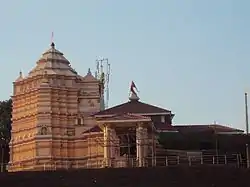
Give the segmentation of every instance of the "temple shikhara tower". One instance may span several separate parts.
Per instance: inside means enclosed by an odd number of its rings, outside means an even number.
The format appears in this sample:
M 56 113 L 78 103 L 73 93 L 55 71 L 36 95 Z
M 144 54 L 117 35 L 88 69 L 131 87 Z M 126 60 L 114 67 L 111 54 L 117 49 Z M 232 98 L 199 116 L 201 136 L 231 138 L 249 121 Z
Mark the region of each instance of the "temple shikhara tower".
M 87 154 L 81 142 L 85 139 L 78 139 L 84 131 L 93 126 L 95 120 L 91 115 L 97 112 L 101 109 L 103 87 L 102 82 L 93 76 L 89 69 L 85 76 L 81 76 L 71 67 L 70 63 L 61 52 L 56 49 L 54 43 L 52 43 L 50 49 L 43 53 L 41 57 L 37 62 L 35 68 L 30 71 L 28 76 L 24 77 L 21 72 L 19 76 L 14 83 L 13 93 L 12 132 L 12 139 L 10 145 L 10 154 L 9 171 L 29 170 L 38 169 L 41 163 L 70 161 Z

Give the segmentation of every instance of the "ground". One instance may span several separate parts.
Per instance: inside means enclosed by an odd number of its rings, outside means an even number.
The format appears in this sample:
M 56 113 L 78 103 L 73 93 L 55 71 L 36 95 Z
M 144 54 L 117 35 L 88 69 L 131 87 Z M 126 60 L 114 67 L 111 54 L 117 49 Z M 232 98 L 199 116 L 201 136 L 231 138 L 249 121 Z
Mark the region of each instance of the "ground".
M 4 173 L 0 174 L 1 186 L 16 187 L 25 187 L 29 186 L 44 187 L 80 187 L 84 186 L 91 187 L 144 187 L 162 187 L 166 186 L 177 187 L 235 187 L 246 187 L 250 186 L 249 183 L 250 172 L 246 169 L 234 168 L 219 166 L 181 167 L 176 167 L 140 168 L 101 169 L 84 170 L 70 171 L 40 172 L 30 172 Z

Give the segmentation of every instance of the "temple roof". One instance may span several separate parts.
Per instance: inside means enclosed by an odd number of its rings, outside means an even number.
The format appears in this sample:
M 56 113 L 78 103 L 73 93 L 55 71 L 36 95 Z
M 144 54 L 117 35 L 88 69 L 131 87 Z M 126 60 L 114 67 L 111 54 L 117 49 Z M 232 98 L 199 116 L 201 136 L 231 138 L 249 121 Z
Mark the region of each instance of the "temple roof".
M 87 75 L 82 78 L 83 81 L 86 82 L 94 82 L 98 81 L 99 83 L 99 80 L 93 76 L 90 70 L 90 69 L 89 67 Z
M 23 76 L 21 71 L 20 70 L 18 78 L 14 81 L 16 82 L 21 81 L 23 80 Z
M 126 121 L 131 120 L 146 121 L 151 121 L 151 118 L 139 115 L 132 114 L 128 113 L 127 114 L 125 113 L 119 113 L 121 114 L 116 114 L 111 116 L 103 117 L 98 117 L 96 118 L 98 122 L 99 120 L 102 121 Z
M 160 114 L 167 114 L 165 113 L 171 114 L 171 111 L 158 107 L 148 104 L 141 102 L 137 100 L 134 100 L 127 102 L 110 108 L 99 112 L 95 114 L 95 116 L 102 115 L 112 115 L 122 113 L 141 114 L 141 115 Z
M 210 131 L 216 133 L 231 133 L 233 132 L 242 133 L 245 131 L 238 129 L 229 127 L 222 125 L 214 124 L 211 124 L 207 125 L 176 125 L 173 127 L 179 131 L 179 132 L 184 133 L 193 133 L 206 132 Z
M 167 123 L 158 122 L 154 122 L 154 125 L 157 130 L 162 131 L 174 132 L 178 132 L 178 130 L 173 126 Z
M 97 125 L 93 127 L 92 127 L 89 129 L 83 132 L 82 134 L 87 133 L 101 132 L 102 132 L 102 129 Z
M 30 71 L 28 77 L 30 77 L 38 75 L 43 75 L 46 70 L 46 74 L 50 75 L 53 74 L 69 76 L 76 76 L 77 74 L 74 69 L 70 66 L 70 62 L 64 57 L 64 54 L 55 48 L 55 44 L 53 43 L 52 43 L 50 48 L 42 54 L 41 58 L 37 61 L 37 64 L 35 68 Z

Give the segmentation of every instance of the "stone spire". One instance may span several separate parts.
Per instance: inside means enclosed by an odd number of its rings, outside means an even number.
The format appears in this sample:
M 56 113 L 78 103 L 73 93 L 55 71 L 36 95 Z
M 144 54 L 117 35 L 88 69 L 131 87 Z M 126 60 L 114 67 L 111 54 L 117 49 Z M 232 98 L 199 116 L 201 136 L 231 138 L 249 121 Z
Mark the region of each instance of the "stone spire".
M 23 78 L 22 71 L 20 70 L 19 74 L 19 78 Z
M 19 76 L 16 80 L 16 82 L 19 81 L 23 80 L 23 75 L 21 70 L 20 69 Z
M 92 75 L 90 68 L 88 68 L 88 72 L 87 72 L 86 76 L 83 77 L 82 81 L 89 82 L 99 82 L 99 80 Z
M 43 73 L 46 69 L 48 75 L 54 75 L 73 76 L 77 76 L 77 74 L 71 66 L 69 60 L 67 60 L 64 56 L 64 54 L 55 48 L 55 43 L 52 41 L 50 45 L 50 48 L 44 52 L 37 62 L 36 67 L 32 69 L 29 73 L 28 77 L 31 77 L 39 75 L 43 75 Z
M 87 75 L 92 75 L 90 68 L 88 68 L 88 72 Z

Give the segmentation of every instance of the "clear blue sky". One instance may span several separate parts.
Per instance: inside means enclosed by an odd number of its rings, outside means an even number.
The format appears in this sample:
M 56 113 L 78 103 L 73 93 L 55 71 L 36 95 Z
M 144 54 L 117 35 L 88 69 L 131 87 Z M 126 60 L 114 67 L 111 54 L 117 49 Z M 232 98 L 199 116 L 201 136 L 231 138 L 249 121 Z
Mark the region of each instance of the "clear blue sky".
M 73 67 L 81 74 L 85 74 L 89 67 L 94 70 L 96 57 L 108 57 L 112 67 L 112 72 L 110 86 L 110 106 L 127 101 L 130 81 L 134 80 L 140 92 L 139 95 L 142 101 L 171 109 L 176 115 L 173 122 L 180 124 L 200 124 L 213 123 L 214 120 L 222 124 L 229 124 L 235 127 L 244 128 L 244 92 L 250 89 L 250 0 L 244 0 L 128 0 L 124 1 L 116 0 L 73 0 L 69 1 L 49 0 L 38 1 L 34 0 L 10 1 L 1 0 L 0 13 L 1 32 L 0 39 L 0 57 L 1 65 L 0 84 L 2 88 L 0 95 L 0 100 L 8 99 L 12 92 L 12 83 L 18 75 L 20 68 L 26 74 L 34 66 L 36 61 L 44 51 L 49 47 L 51 34 L 53 30 L 56 46 L 70 60 Z

